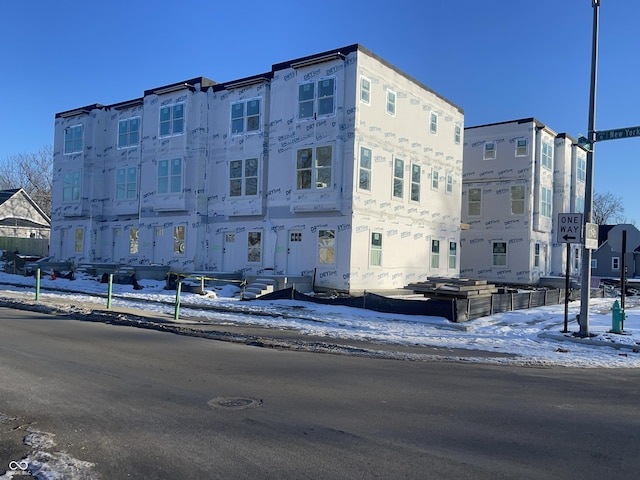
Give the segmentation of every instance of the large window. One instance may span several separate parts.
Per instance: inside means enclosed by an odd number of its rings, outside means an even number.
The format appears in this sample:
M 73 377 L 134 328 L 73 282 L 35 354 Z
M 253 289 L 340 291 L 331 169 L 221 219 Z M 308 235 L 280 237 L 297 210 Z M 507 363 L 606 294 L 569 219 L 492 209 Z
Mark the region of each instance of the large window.
M 229 177 L 229 194 L 231 197 L 242 196 L 255 196 L 258 192 L 258 159 L 256 158 L 241 160 L 235 160 L 230 162 Z
M 332 77 L 319 80 L 315 82 L 304 83 L 299 85 L 298 100 L 298 119 L 315 119 L 319 117 L 332 116 L 335 112 L 335 78 Z
M 578 157 L 577 162 L 577 176 L 578 180 L 585 181 L 586 179 L 586 161 L 584 157 Z
M 361 146 L 360 153 L 359 180 L 358 188 L 361 190 L 370 191 L 371 189 L 371 179 L 372 175 L 371 162 L 372 153 L 370 149 Z
M 362 102 L 366 104 L 370 104 L 371 92 L 371 81 L 363 75 L 360 79 L 360 98 Z
M 137 167 L 130 167 L 126 168 L 118 168 L 116 171 L 116 200 L 134 199 L 137 198 Z
M 378 232 L 371 232 L 370 257 L 370 266 L 381 266 L 382 248 L 382 234 Z
M 158 161 L 158 194 L 165 194 L 182 193 L 182 159 L 178 158 L 177 159 L 167 160 L 162 160 Z
M 386 109 L 387 113 L 393 116 L 395 116 L 396 112 L 396 93 L 390 90 L 387 90 L 387 98 Z
M 318 237 L 318 263 L 322 265 L 335 265 L 335 230 L 319 230 Z
M 176 255 L 183 255 L 185 252 L 185 228 L 184 224 L 179 226 L 174 226 L 173 232 L 174 244 L 173 253 Z
M 65 128 L 64 133 L 64 154 L 78 153 L 83 151 L 83 125 L 76 125 Z
M 321 147 L 301 149 L 297 151 L 296 168 L 297 190 L 319 189 L 323 189 L 331 186 L 332 178 L 332 146 L 321 146 Z
M 547 169 L 552 170 L 553 166 L 553 148 L 552 144 L 543 141 L 542 146 L 542 166 Z
M 470 188 L 468 191 L 468 216 L 478 216 L 481 214 L 481 210 L 482 190 L 479 188 Z
M 120 120 L 118 124 L 118 148 L 125 148 L 137 146 L 140 139 L 140 117 L 135 117 L 123 120 Z
M 420 202 L 421 178 L 421 170 L 420 166 L 416 164 L 411 164 L 411 201 Z
M 133 255 L 134 254 L 138 254 L 139 231 L 139 229 L 137 228 L 130 228 L 129 233 L 129 253 Z
M 404 189 L 404 160 L 395 158 L 394 160 L 393 179 L 393 197 L 396 198 L 403 199 Z
M 76 228 L 74 234 L 74 249 L 75 253 L 82 253 L 84 250 L 84 229 L 82 228 Z
M 431 243 L 431 268 L 435 268 L 435 269 L 439 268 L 440 250 L 440 244 L 439 240 L 432 240 Z
M 247 238 L 248 243 L 247 244 L 248 249 L 247 254 L 247 261 L 250 263 L 260 263 L 262 258 L 261 256 L 262 250 L 262 231 L 249 231 Z
M 178 103 L 176 104 L 164 106 L 160 108 L 160 137 L 183 134 L 185 130 L 185 118 L 184 103 Z
M 64 173 L 63 178 L 63 201 L 68 202 L 73 201 L 77 201 L 80 199 L 81 181 L 81 175 L 79 171 L 74 172 L 68 172 Z
M 541 190 L 542 191 L 541 198 L 541 215 L 545 217 L 551 217 L 551 189 L 545 188 L 547 187 L 542 187 Z
M 507 246 L 506 242 L 492 242 L 492 266 L 507 266 Z
M 241 102 L 233 103 L 231 106 L 231 130 L 232 134 L 238 134 L 246 132 L 255 132 L 260 130 L 261 99 L 257 98 Z
M 525 186 L 519 185 L 521 186 L 512 186 L 510 190 L 511 202 L 511 215 L 519 215 L 524 214 L 525 200 Z
M 450 241 L 449 244 L 448 266 L 449 269 L 455 269 L 457 266 L 457 243 L 455 242 Z
M 483 152 L 483 159 L 486 160 L 494 160 L 496 157 L 496 143 L 494 142 L 486 142 L 484 143 Z

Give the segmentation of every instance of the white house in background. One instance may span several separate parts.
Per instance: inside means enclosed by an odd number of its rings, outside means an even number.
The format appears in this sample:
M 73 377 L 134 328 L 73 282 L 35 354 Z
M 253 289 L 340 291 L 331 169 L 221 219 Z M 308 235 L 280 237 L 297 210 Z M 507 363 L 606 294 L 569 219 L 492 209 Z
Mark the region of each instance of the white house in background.
M 461 276 L 488 280 L 494 282 L 535 284 L 544 276 L 564 274 L 566 266 L 566 243 L 557 243 L 555 229 L 559 213 L 583 212 L 584 206 L 584 184 L 586 169 L 586 151 L 566 134 L 558 134 L 534 118 L 516 120 L 465 128 L 462 216 L 463 223 L 468 227 L 461 232 Z M 579 274 L 581 245 L 573 244 L 570 251 L 571 274 Z
M 463 110 L 358 44 L 274 65 L 269 72 L 221 84 L 201 77 L 145 91 L 142 98 L 107 106 L 96 104 L 55 115 L 54 167 L 51 254 L 62 261 L 168 265 L 175 271 L 241 272 L 245 275 L 312 275 L 316 287 L 349 292 L 400 287 L 433 276 L 458 277 L 464 116 Z

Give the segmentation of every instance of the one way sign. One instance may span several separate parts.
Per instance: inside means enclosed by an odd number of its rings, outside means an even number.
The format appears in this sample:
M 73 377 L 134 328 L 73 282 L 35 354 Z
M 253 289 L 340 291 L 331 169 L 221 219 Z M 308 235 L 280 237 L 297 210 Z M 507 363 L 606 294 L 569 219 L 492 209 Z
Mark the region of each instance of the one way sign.
M 558 213 L 557 234 L 557 243 L 583 243 L 582 231 L 583 221 L 583 215 L 580 213 Z

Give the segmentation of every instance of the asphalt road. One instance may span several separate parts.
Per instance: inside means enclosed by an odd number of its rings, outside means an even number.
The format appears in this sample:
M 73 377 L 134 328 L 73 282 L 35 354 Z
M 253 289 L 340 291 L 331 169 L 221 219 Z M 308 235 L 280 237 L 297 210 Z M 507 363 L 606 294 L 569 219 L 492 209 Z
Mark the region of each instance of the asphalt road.
M 640 470 L 640 372 L 633 370 L 591 370 L 480 365 L 476 363 L 397 360 L 283 350 L 231 343 L 142 329 L 76 320 L 68 317 L 0 308 L 0 477 L 8 464 L 36 451 L 63 452 L 73 458 L 95 464 L 87 478 L 117 479 L 492 479 L 570 479 L 635 478 Z M 22 439 L 32 431 L 47 432 L 56 445 L 24 445 Z

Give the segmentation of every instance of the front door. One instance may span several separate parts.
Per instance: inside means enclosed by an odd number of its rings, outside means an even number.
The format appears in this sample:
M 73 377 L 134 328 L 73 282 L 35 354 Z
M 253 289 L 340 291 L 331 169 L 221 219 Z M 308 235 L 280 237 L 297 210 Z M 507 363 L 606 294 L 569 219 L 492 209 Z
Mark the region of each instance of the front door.
M 223 236 L 223 240 L 222 267 L 223 271 L 234 271 L 234 256 L 235 248 L 236 236 L 235 232 L 224 232 Z
M 289 230 L 288 233 L 287 258 L 287 274 L 294 275 L 300 275 L 302 270 L 302 241 L 303 231 L 299 230 Z

